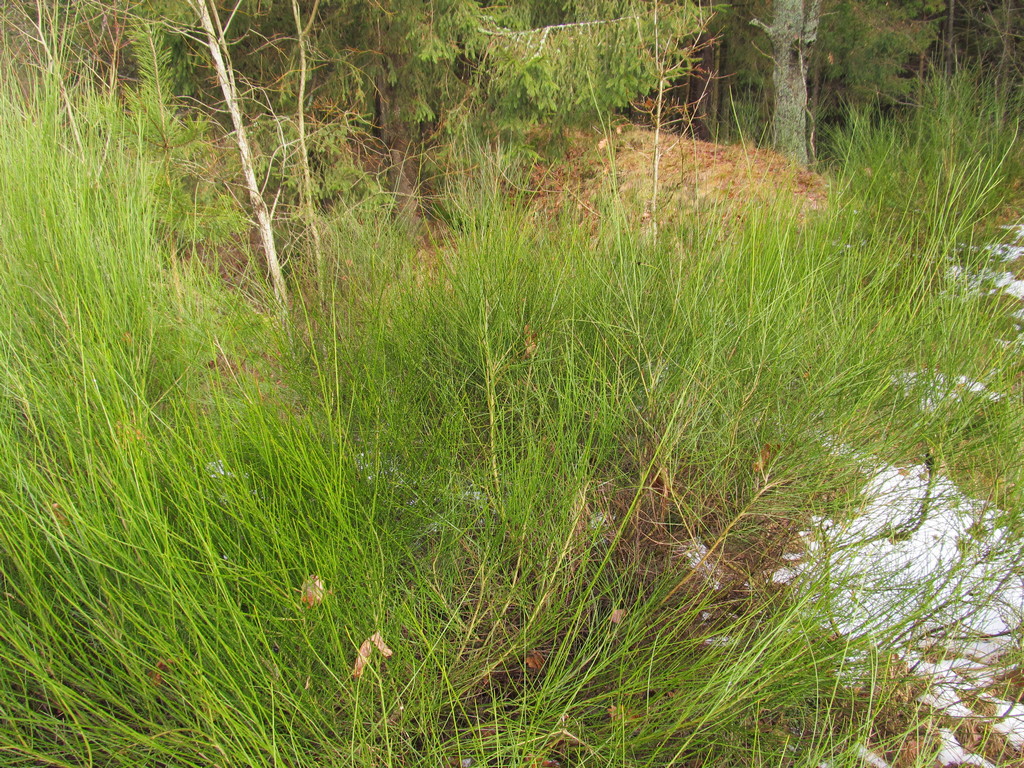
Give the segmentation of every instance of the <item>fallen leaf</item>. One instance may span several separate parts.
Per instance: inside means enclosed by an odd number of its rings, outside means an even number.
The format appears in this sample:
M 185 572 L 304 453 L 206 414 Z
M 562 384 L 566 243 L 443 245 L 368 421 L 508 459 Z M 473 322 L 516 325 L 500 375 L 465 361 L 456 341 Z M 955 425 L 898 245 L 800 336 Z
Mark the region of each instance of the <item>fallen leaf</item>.
M 324 583 L 318 575 L 312 573 L 303 583 L 300 588 L 301 596 L 301 603 L 306 607 L 310 609 L 321 603 L 326 595 L 330 593 L 325 587 Z
M 174 663 L 174 659 L 162 659 L 157 662 L 154 670 L 149 673 L 150 680 L 153 685 L 158 687 L 164 683 L 163 673 L 169 670 L 169 669 Z
M 538 335 L 536 331 L 531 328 L 529 324 L 524 326 L 525 346 L 524 359 L 530 359 L 535 353 L 538 346 Z
M 372 635 L 369 639 L 386 658 L 392 657 L 393 652 L 384 642 L 379 632 Z
M 764 473 L 772 457 L 773 447 L 771 444 L 765 444 L 760 451 L 759 459 L 753 464 L 753 471 L 760 473 Z
M 608 143 L 607 138 L 602 138 L 597 145 L 597 151 L 601 151 L 605 149 Z
M 617 624 L 621 623 L 626 613 L 625 609 L 616 609 L 612 611 L 609 619 L 612 623 Z
M 532 651 L 525 656 L 525 665 L 531 672 L 539 672 L 545 664 L 545 658 L 543 654 L 538 651 Z
M 384 642 L 379 632 L 375 633 L 363 641 L 358 651 L 354 665 L 352 675 L 355 679 L 362 676 L 364 669 L 372 654 L 374 647 L 383 655 L 387 658 L 392 656 L 393 652 Z

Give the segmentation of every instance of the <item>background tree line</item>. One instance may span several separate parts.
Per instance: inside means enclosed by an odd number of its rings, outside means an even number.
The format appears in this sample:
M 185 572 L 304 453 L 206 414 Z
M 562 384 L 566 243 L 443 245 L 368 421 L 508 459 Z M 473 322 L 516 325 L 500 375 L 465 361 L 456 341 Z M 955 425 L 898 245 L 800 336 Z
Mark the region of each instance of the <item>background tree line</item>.
M 499 5 L 476 0 L 148 0 L 27 1 L 4 5 L 4 47 L 25 62 L 104 88 L 131 108 L 152 114 L 150 148 L 167 172 L 162 176 L 172 237 L 205 244 L 244 228 L 230 195 L 212 181 L 239 175 L 252 164 L 249 194 L 259 191 L 271 216 L 291 207 L 316 252 L 322 249 L 313 219 L 340 201 L 349 207 L 385 196 L 409 227 L 417 227 L 445 176 L 466 162 L 466 143 L 498 144 L 529 159 L 569 127 L 600 124 L 616 111 L 704 139 L 769 141 L 802 163 L 812 159 L 821 126 L 842 121 L 850 108 L 885 113 L 912 104 L 923 81 L 968 69 L 1006 92 L 1019 86 L 1024 68 L 1023 27 L 1018 0 L 752 0 L 720 5 L 686 0 L 521 0 Z M 210 148 L 216 126 L 238 133 L 241 119 L 253 148 L 249 161 Z M 211 33 L 218 41 L 234 91 L 235 113 L 224 109 L 225 92 L 211 53 Z M 214 26 L 204 29 L 204 10 Z

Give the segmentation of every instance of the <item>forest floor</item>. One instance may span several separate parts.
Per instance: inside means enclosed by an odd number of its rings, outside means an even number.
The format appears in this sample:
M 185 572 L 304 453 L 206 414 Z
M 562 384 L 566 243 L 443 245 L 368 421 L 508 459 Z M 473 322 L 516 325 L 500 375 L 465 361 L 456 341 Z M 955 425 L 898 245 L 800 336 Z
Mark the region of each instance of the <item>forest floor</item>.
M 725 222 L 758 204 L 795 208 L 804 216 L 823 209 L 828 200 L 828 182 L 822 174 L 800 167 L 773 150 L 744 143 L 722 144 L 699 140 L 666 131 L 657 136 L 652 128 L 635 125 L 620 125 L 608 133 L 571 133 L 565 157 L 554 163 L 538 163 L 532 178 L 542 206 L 555 211 L 565 206 L 596 216 L 611 200 L 633 214 L 633 224 L 643 225 L 650 222 L 654 185 L 654 160 L 656 144 L 660 155 L 657 202 L 659 226 L 678 225 L 681 218 L 705 215 L 716 210 Z

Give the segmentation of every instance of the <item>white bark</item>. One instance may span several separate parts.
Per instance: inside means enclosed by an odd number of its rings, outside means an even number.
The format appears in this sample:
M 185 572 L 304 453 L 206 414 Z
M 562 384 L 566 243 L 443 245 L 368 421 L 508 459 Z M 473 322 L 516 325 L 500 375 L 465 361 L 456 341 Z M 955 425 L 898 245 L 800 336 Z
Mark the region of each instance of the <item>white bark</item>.
M 286 286 L 277 254 L 270 213 L 261 193 L 256 178 L 250 145 L 238 100 L 236 84 L 228 55 L 226 42 L 218 19 L 215 27 L 208 0 L 190 0 L 190 3 L 197 12 L 206 36 L 220 86 L 233 124 L 244 176 L 260 237 L 264 250 L 275 296 L 281 307 L 287 307 L 288 297 Z

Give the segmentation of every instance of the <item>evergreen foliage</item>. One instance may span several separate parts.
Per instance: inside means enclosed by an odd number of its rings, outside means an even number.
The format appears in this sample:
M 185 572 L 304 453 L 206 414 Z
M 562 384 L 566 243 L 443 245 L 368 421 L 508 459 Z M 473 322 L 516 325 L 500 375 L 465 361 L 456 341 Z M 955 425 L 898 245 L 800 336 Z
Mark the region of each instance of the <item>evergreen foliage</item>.
M 165 73 L 172 68 L 173 57 L 161 28 L 151 23 L 137 25 L 131 32 L 132 50 L 138 73 L 137 86 L 126 89 L 126 106 L 143 127 L 140 146 L 143 154 L 155 162 L 156 167 L 149 179 L 158 202 L 159 219 L 170 239 L 178 245 L 192 245 L 202 242 L 212 245 L 221 244 L 244 231 L 245 221 L 233 200 L 217 182 L 233 170 L 224 166 L 226 153 L 219 153 L 209 142 L 213 127 L 203 113 L 181 110 L 168 89 L 172 79 Z

